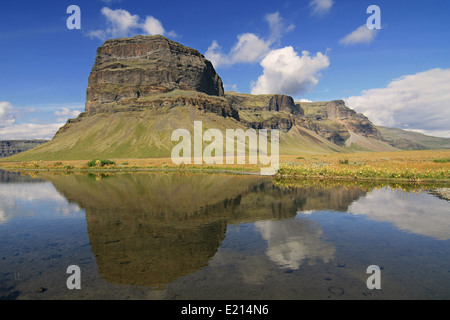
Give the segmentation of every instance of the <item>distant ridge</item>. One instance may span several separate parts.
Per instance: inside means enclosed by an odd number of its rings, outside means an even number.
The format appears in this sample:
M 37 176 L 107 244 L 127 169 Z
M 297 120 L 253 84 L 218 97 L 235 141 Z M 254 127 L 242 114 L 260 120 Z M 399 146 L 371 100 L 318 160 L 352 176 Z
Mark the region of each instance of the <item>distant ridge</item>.
M 377 126 L 381 133 L 382 140 L 397 148 L 405 150 L 416 150 L 439 149 L 450 149 L 450 138 L 435 137 L 411 131 L 381 126 Z
M 0 140 L 0 158 L 8 157 L 25 151 L 29 150 L 49 141 L 50 140 Z

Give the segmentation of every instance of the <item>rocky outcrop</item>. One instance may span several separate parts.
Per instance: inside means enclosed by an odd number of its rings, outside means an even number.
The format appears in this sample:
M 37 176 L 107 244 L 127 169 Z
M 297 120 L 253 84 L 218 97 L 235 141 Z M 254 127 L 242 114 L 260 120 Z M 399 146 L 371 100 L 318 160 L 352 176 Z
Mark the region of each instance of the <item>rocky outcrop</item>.
M 304 115 L 304 112 L 300 105 L 295 103 L 292 97 L 285 95 L 255 95 L 243 94 L 232 92 L 227 92 L 225 98 L 231 103 L 231 107 L 239 112 L 239 120 L 248 127 L 255 129 L 279 129 L 286 132 L 290 130 L 295 124 L 296 118 Z
M 223 84 L 210 61 L 196 50 L 184 46 L 157 34 L 156 36 L 139 36 L 132 38 L 115 39 L 106 41 L 97 51 L 97 55 L 89 79 L 87 92 L 86 113 L 93 114 L 105 111 L 104 105 L 108 105 L 107 110 L 112 110 L 134 105 L 143 105 L 146 97 L 159 93 L 166 93 L 174 90 L 195 91 L 218 97 L 224 96 Z
M 305 111 L 305 115 L 301 119 L 301 126 L 315 132 L 330 141 L 338 145 L 344 146 L 353 133 L 363 137 L 370 138 L 377 140 L 381 140 L 381 133 L 374 124 L 365 116 L 354 111 L 346 106 L 344 101 L 340 100 L 325 102 L 303 102 L 299 103 L 300 107 Z
M 0 141 L 0 158 L 8 157 L 34 148 L 46 142 L 48 142 L 48 140 L 3 140 L 5 141 Z
M 346 128 L 351 131 L 366 137 L 375 138 L 373 139 L 381 140 L 381 134 L 379 130 L 372 123 L 367 117 L 362 114 L 358 113 L 351 109 L 346 106 L 344 101 L 340 100 L 332 101 L 326 104 L 326 113 L 328 119 L 337 120 L 343 123 Z
M 301 109 L 300 105 L 296 104 L 295 103 L 292 97 L 284 95 L 275 95 L 270 98 L 269 105 L 269 111 L 286 111 L 296 116 L 300 116 L 304 115 L 304 113 L 303 109 Z

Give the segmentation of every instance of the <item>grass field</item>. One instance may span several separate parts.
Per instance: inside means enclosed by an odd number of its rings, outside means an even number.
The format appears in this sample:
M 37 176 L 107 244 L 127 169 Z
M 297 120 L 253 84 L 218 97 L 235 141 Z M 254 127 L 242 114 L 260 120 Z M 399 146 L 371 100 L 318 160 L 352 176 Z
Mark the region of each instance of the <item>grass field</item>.
M 369 152 L 365 153 L 350 153 L 346 154 L 340 153 L 313 155 L 300 155 L 280 156 L 280 164 L 277 176 L 328 179 L 389 180 L 412 182 L 433 181 L 450 182 L 450 150 L 427 150 L 422 151 Z M 259 173 L 261 166 L 248 164 L 198 165 L 175 165 L 170 158 L 147 158 L 145 159 L 109 159 L 115 163 L 102 166 L 100 160 L 92 167 L 92 159 L 68 161 L 39 161 L 17 162 L 0 162 L 0 168 L 17 170 L 42 171 L 92 172 L 103 171 L 143 171 L 147 170 L 188 171 L 211 171 L 237 173 Z M 91 161 L 91 166 L 87 165 Z

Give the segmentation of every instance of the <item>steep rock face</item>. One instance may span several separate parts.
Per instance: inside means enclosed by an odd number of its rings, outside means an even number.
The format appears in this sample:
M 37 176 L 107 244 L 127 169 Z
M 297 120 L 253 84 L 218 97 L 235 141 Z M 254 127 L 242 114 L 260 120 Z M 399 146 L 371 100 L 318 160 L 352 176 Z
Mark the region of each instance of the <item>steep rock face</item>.
M 381 134 L 377 128 L 370 121 L 367 117 L 362 114 L 358 113 L 351 109 L 346 106 L 344 101 L 340 100 L 336 100 L 327 103 L 326 108 L 327 118 L 340 121 L 345 125 L 345 127 L 351 131 L 366 137 L 375 138 L 373 139 L 381 140 Z
M 162 36 L 139 36 L 132 38 L 115 39 L 106 41 L 97 51 L 96 59 L 90 75 L 87 92 L 86 113 L 91 114 L 114 110 L 114 104 L 118 107 L 128 106 L 141 99 L 156 93 L 165 93 L 175 90 L 196 91 L 219 97 L 224 96 L 223 84 L 210 61 L 197 51 L 170 40 Z M 104 104 L 108 105 L 105 111 Z
M 295 103 L 292 97 L 285 95 L 253 95 L 231 92 L 227 92 L 225 98 L 231 103 L 231 107 L 239 112 L 239 121 L 251 128 L 258 129 L 279 129 L 288 132 L 295 124 L 296 118 L 304 115 L 304 112 L 300 105 Z
M 3 140 L 5 141 L 0 141 L 0 158 L 7 157 L 26 151 L 36 147 L 46 142 L 48 142 L 48 140 Z
M 381 134 L 377 127 L 371 123 L 369 119 L 363 115 L 356 112 L 346 106 L 344 101 L 339 100 L 324 102 L 302 102 L 298 104 L 305 112 L 301 125 L 306 128 L 313 131 L 338 145 L 343 146 L 353 133 L 367 138 L 371 138 L 377 140 L 381 140 Z
M 269 106 L 269 111 L 286 111 L 292 114 L 297 116 L 301 116 L 304 115 L 304 112 L 298 104 L 296 105 L 292 97 L 284 95 L 275 95 L 270 99 Z

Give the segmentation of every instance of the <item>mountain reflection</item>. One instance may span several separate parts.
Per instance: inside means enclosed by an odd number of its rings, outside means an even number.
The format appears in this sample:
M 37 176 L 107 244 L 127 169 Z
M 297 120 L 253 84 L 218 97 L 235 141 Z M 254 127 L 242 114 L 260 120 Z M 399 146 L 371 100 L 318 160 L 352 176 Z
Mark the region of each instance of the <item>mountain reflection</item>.
M 121 174 L 105 178 L 100 176 L 40 174 L 41 178 L 52 182 L 56 189 L 71 202 L 75 202 L 86 211 L 87 228 L 92 251 L 96 258 L 99 273 L 110 282 L 143 286 L 161 287 L 181 277 L 201 269 L 213 258 L 225 237 L 228 224 L 256 222 L 257 227 L 269 241 L 269 256 L 289 267 L 298 266 L 303 258 L 331 258 L 334 251 L 330 244 L 323 243 L 319 238 L 321 231 L 319 227 L 307 221 L 291 222 L 299 210 L 312 210 L 317 207 L 330 210 L 346 210 L 349 204 L 365 193 L 362 189 L 337 186 L 329 188 L 301 188 L 289 189 L 274 185 L 269 177 L 218 175 L 150 174 Z M 283 243 L 292 249 L 294 256 L 282 258 L 275 252 L 277 248 L 283 247 Z M 285 238 L 273 235 L 286 232 Z
M 425 193 L 416 194 L 405 193 L 401 196 L 390 188 L 374 189 L 373 185 L 365 186 L 348 183 L 297 182 L 290 184 L 285 181 L 268 177 L 227 175 L 144 173 L 105 175 L 59 174 L 39 173 L 40 183 L 34 183 L 26 189 L 27 198 L 34 199 L 33 194 L 42 198 L 48 188 L 41 188 L 51 182 L 55 189 L 53 197 L 64 197 L 67 205 L 85 210 L 88 234 L 92 252 L 95 256 L 99 273 L 106 280 L 114 283 L 161 288 L 177 279 L 195 272 L 208 265 L 215 256 L 227 234 L 227 226 L 244 223 L 252 223 L 265 241 L 265 255 L 280 268 L 297 269 L 304 263 L 313 264 L 318 261 L 329 262 L 335 258 L 335 246 L 326 240 L 320 225 L 307 215 L 298 215 L 299 212 L 306 213 L 317 211 L 338 211 L 364 215 L 373 220 L 390 222 L 400 229 L 449 240 L 448 203 Z M 1 190 L 5 199 L 14 199 L 15 179 L 23 180 L 14 174 L 7 177 L 8 181 Z M 46 197 L 52 197 L 51 192 Z

